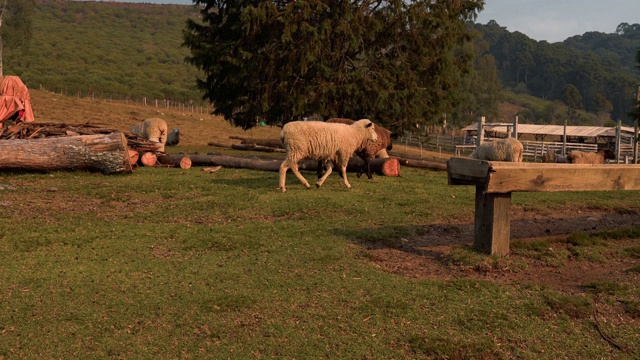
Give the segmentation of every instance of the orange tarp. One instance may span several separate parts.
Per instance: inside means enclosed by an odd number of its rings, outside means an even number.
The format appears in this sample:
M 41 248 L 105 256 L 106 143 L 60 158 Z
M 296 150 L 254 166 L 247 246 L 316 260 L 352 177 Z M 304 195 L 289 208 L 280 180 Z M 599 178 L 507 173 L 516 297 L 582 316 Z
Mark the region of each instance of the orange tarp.
M 31 122 L 35 121 L 31 105 L 29 90 L 27 88 L 18 76 L 6 76 L 2 78 L 0 85 L 0 122 L 9 118 L 22 109 L 24 112 L 20 120 L 26 122 Z

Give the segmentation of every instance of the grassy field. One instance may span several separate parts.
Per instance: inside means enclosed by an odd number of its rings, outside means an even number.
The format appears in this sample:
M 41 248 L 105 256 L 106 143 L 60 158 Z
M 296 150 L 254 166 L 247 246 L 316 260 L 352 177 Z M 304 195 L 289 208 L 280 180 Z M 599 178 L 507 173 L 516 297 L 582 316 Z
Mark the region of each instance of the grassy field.
M 227 359 L 286 358 L 407 359 L 560 359 L 631 359 L 640 357 L 640 285 L 636 282 L 588 282 L 581 293 L 569 293 L 529 283 L 480 281 L 471 277 L 430 279 L 411 278 L 385 270 L 372 259 L 371 245 L 400 249 L 402 242 L 418 238 L 431 242 L 424 229 L 432 224 L 456 224 L 473 222 L 473 188 L 447 186 L 446 173 L 404 167 L 400 178 L 351 179 L 352 190 L 345 189 L 338 176 L 329 176 L 323 188 L 307 190 L 289 173 L 287 193 L 277 192 L 277 173 L 225 168 L 212 174 L 197 169 L 142 168 L 128 175 L 109 176 L 86 172 L 0 173 L 0 359 L 204 358 Z M 75 123 L 89 120 L 124 129 L 137 120 L 160 114 L 183 132 L 183 143 L 169 151 L 208 151 L 207 141 L 229 141 L 228 135 L 271 137 L 279 130 L 261 127 L 247 134 L 207 115 L 165 111 L 133 105 L 91 101 L 35 91 L 33 95 L 37 120 Z M 640 195 L 637 191 L 581 194 L 516 194 L 513 206 L 526 209 L 572 211 L 577 200 L 584 206 L 633 213 L 640 212 Z M 584 249 L 617 249 L 616 244 L 626 244 L 606 261 L 640 258 L 638 227 L 593 236 L 577 235 L 555 241 L 580 242 Z M 549 242 L 516 247 L 516 251 L 535 257 L 548 251 Z M 477 260 L 458 260 L 449 263 L 452 271 Z M 470 253 L 463 246 L 453 247 L 452 255 Z M 639 274 L 638 266 L 627 269 L 630 274 Z

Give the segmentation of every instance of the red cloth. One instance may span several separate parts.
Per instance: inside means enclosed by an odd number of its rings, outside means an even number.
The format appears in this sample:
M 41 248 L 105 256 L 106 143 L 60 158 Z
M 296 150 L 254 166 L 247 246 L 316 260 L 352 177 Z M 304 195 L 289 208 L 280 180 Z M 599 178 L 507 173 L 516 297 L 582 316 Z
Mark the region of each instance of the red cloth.
M 0 122 L 9 118 L 17 112 L 22 110 L 24 112 L 20 120 L 26 122 L 32 122 L 35 120 L 31 105 L 29 90 L 27 88 L 18 76 L 6 76 L 2 78 L 0 85 Z

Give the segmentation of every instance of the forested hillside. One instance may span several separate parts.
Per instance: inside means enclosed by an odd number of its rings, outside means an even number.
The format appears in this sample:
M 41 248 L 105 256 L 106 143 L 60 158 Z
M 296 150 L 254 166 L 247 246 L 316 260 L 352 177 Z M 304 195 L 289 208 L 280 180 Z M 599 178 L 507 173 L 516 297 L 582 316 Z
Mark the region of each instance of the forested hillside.
M 42 88 L 64 94 L 119 99 L 154 99 L 201 103 L 202 95 L 195 85 L 199 72 L 183 60 L 190 53 L 182 45 L 186 19 L 199 15 L 193 6 L 53 0 L 37 0 L 33 18 L 33 35 L 28 45 L 17 49 L 6 48 L 3 55 L 5 75 L 19 75 L 30 88 Z M 480 39 L 475 43 L 477 59 L 473 74 L 464 75 L 459 108 L 447 118 L 449 125 L 465 125 L 480 115 L 487 115 L 490 120 L 506 120 L 504 113 L 497 112 L 495 104 L 504 100 L 525 108 L 518 113 L 527 123 L 561 123 L 566 116 L 566 106 L 562 103 L 566 85 L 575 85 L 581 97 L 581 107 L 590 113 L 581 112 L 575 124 L 599 125 L 619 119 L 632 124 L 629 113 L 633 108 L 636 89 L 640 76 L 635 57 L 640 45 L 640 24 L 621 24 L 615 34 L 592 32 L 570 38 L 561 43 L 538 42 L 518 32 L 511 33 L 495 22 L 469 25 L 479 32 Z
M 19 75 L 28 86 L 33 88 L 42 86 L 48 90 L 70 94 L 92 95 L 97 97 L 167 99 L 180 102 L 199 101 L 202 95 L 195 90 L 196 69 L 183 61 L 189 50 L 181 47 L 183 31 L 187 17 L 198 15 L 193 6 L 97 2 L 53 1 L 38 0 L 33 18 L 33 36 L 28 47 L 17 49 L 7 49 L 4 54 L 4 73 L 8 75 Z
M 636 65 L 636 54 L 640 47 L 640 25 L 623 23 L 618 26 L 616 33 L 608 34 L 597 32 L 590 32 L 572 37 L 560 43 L 549 43 L 545 41 L 536 41 L 519 32 L 509 32 L 494 21 L 486 25 L 476 24 L 474 28 L 481 33 L 482 39 L 487 45 L 481 54 L 490 53 L 495 59 L 499 77 L 504 89 L 520 94 L 526 94 L 548 100 L 562 100 L 566 85 L 573 85 L 577 88 L 582 99 L 580 108 L 595 114 L 609 114 L 613 120 L 621 119 L 631 123 L 628 113 L 633 109 L 636 89 L 640 79 L 640 72 Z M 540 122 L 552 122 L 558 111 L 557 107 L 547 106 L 545 111 L 528 115 Z

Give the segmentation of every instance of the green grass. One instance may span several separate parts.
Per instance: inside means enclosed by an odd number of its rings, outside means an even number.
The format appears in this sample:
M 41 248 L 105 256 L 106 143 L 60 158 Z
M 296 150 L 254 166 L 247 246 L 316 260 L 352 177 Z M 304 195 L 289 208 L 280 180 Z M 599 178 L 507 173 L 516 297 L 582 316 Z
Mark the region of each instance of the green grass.
M 138 168 L 132 175 L 112 176 L 80 172 L 57 172 L 49 174 L 1 174 L 0 183 L 12 186 L 0 192 L 0 358 L 89 358 L 93 359 L 206 358 L 243 359 L 270 358 L 356 358 L 379 359 L 402 358 L 489 358 L 506 359 L 605 358 L 622 355 L 603 342 L 588 320 L 588 295 L 572 297 L 544 287 L 469 280 L 420 280 L 385 272 L 370 261 L 365 247 L 373 242 L 396 248 L 404 239 L 425 236 L 425 225 L 473 222 L 473 187 L 447 187 L 446 173 L 405 168 L 401 178 L 375 177 L 373 181 L 352 177 L 352 190 L 345 189 L 339 177 L 330 176 L 322 189 L 306 189 L 289 173 L 286 193 L 277 192 L 277 173 L 225 168 L 211 175 L 198 169 Z M 496 269 L 518 265 L 503 259 L 481 256 L 462 246 L 450 258 Z M 621 289 L 592 285 L 591 290 L 611 296 L 622 296 L 628 313 L 638 314 L 638 285 Z M 632 349 L 640 349 L 637 326 L 625 322 L 612 330 L 617 341 Z M 591 197 L 607 197 L 601 206 L 635 207 L 628 191 L 615 195 L 594 193 Z M 565 207 L 574 195 L 558 193 L 545 199 L 550 206 Z M 514 198 L 524 206 L 536 206 L 536 195 L 518 194 Z M 639 356 L 637 351 L 623 355 Z

